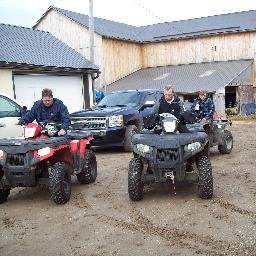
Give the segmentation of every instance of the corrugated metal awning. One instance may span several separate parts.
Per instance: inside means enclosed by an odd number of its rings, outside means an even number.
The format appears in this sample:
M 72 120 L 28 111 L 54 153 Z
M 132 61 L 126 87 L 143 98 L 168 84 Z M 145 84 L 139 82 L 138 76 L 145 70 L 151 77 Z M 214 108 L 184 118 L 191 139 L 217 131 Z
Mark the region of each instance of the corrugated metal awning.
M 246 85 L 253 84 L 252 77 L 252 66 L 253 60 L 240 60 L 236 61 L 215 62 L 194 64 L 148 68 L 139 70 L 107 86 L 107 92 L 137 89 L 163 89 L 165 85 L 172 85 L 177 93 L 193 93 L 201 90 L 205 90 L 209 92 L 214 92 L 218 89 L 230 85 Z

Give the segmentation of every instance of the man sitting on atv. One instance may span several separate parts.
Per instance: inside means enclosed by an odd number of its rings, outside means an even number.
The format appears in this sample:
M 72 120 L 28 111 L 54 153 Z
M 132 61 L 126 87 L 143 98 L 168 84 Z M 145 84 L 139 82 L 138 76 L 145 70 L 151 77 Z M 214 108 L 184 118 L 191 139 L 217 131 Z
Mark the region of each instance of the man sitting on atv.
M 193 113 L 197 115 L 198 118 L 202 120 L 203 119 L 211 121 L 213 118 L 214 113 L 215 111 L 215 107 L 213 101 L 210 97 L 207 97 L 207 92 L 205 91 L 199 91 L 198 96 L 194 101 L 192 106 L 191 109 Z
M 56 98 L 53 98 L 52 90 L 47 88 L 46 88 L 42 90 L 42 99 L 38 101 L 36 101 L 30 111 L 23 116 L 20 120 L 18 124 L 26 124 L 34 121 L 35 119 L 38 123 L 47 121 L 52 122 L 61 123 L 61 128 L 58 133 L 59 137 L 65 135 L 67 130 L 70 125 L 70 118 L 69 113 L 67 108 L 63 103 L 62 101 Z
M 166 85 L 164 88 L 164 93 L 163 97 L 159 100 L 158 104 L 156 104 L 156 108 L 158 108 L 158 111 L 155 112 L 159 114 L 165 113 L 169 113 L 173 114 L 176 118 L 180 120 L 179 124 L 178 125 L 178 131 L 182 133 L 186 132 L 190 132 L 184 123 L 182 123 L 181 117 L 181 113 L 183 110 L 181 103 L 179 98 L 175 95 L 173 87 L 170 85 Z
M 198 96 L 199 97 L 195 99 L 192 106 L 191 105 L 191 110 L 196 116 L 204 126 L 205 132 L 209 135 L 212 131 L 212 126 L 213 116 L 215 111 L 215 107 L 212 98 L 207 96 L 207 92 L 205 91 L 199 91 Z

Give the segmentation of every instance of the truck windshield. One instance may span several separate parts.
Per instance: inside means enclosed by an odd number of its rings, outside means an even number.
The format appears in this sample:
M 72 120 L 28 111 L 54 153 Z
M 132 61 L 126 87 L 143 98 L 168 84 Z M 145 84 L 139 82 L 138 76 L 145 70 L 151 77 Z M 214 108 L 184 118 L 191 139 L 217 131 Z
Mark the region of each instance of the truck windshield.
M 139 105 L 141 96 L 142 95 L 138 92 L 115 92 L 117 93 L 112 93 L 104 97 L 97 105 L 99 107 L 105 107 L 124 106 L 135 107 Z

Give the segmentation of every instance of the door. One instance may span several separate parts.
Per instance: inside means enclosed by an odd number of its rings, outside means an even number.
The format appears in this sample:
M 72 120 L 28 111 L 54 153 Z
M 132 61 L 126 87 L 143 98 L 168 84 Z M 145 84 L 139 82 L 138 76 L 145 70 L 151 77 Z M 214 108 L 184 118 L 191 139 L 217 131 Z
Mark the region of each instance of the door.
M 16 137 L 24 135 L 23 134 L 23 127 L 17 124 L 21 115 L 21 107 L 15 102 L 7 97 L 0 95 L 0 138 Z
M 16 98 L 22 105 L 26 105 L 29 109 L 32 107 L 34 102 L 41 99 L 41 93 L 44 88 L 48 88 L 52 89 L 53 93 L 53 97 L 62 100 L 67 107 L 70 113 L 83 109 L 84 102 L 83 89 L 83 79 L 81 75 L 74 76 L 54 75 L 32 74 L 30 75 L 14 75 L 14 86 L 15 90 Z

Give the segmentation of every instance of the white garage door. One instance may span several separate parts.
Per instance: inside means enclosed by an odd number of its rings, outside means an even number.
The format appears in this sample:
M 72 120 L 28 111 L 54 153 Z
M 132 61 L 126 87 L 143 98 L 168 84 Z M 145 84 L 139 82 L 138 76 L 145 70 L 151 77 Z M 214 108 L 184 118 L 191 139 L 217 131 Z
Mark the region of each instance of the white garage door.
M 16 98 L 22 105 L 26 105 L 29 109 L 32 107 L 34 102 L 41 99 L 41 95 L 42 89 L 47 88 L 52 89 L 54 97 L 62 100 L 64 104 L 68 107 L 69 113 L 79 110 L 83 109 L 83 81 L 81 76 L 67 76 L 45 75 L 14 75 L 14 84 L 15 88 Z

